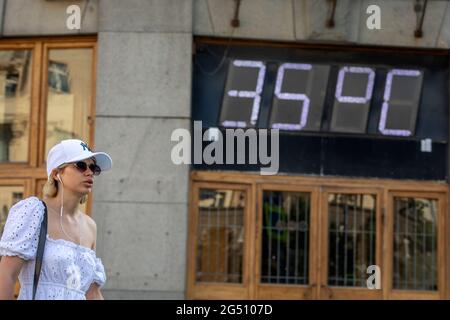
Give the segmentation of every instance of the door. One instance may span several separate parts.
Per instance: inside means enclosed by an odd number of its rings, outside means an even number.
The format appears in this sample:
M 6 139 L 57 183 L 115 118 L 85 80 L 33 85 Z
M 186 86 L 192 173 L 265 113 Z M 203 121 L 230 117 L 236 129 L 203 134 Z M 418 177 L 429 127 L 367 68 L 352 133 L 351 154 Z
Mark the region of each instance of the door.
M 250 236 L 253 230 L 252 215 L 250 208 L 251 198 L 250 186 L 242 184 L 216 183 L 200 183 L 193 186 L 190 217 L 188 261 L 189 268 L 188 279 L 188 289 L 187 294 L 189 299 L 250 299 L 250 294 L 251 270 L 253 261 L 250 249 L 253 242 Z
M 430 192 L 398 192 L 394 191 L 389 193 L 388 206 L 388 232 L 386 233 L 387 255 L 386 268 L 388 276 L 385 280 L 386 297 L 390 299 L 446 299 L 446 278 L 445 274 L 446 268 L 446 239 L 445 234 L 446 194 Z
M 256 240 L 256 295 L 256 299 L 313 299 L 317 297 L 318 259 L 318 240 L 317 233 L 318 211 L 318 188 L 280 185 L 274 184 L 262 184 L 258 189 L 258 212 Z
M 320 221 L 320 281 L 318 292 L 318 299 L 379 299 L 383 298 L 379 277 L 377 283 L 371 282 L 368 286 L 368 280 L 374 269 L 378 272 L 382 269 L 382 212 L 381 208 L 382 194 L 381 190 L 374 188 L 364 188 L 324 187 L 321 194 Z

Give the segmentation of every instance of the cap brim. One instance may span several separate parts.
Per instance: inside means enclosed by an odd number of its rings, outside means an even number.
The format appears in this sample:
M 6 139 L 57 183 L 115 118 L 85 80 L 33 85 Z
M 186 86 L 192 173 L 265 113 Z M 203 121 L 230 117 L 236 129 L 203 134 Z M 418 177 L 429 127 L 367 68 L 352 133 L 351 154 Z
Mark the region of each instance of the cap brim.
M 83 155 L 76 158 L 70 160 L 69 163 L 83 160 L 88 159 L 94 157 L 98 166 L 99 166 L 102 171 L 107 171 L 111 169 L 113 164 L 111 157 L 106 153 L 102 152 L 94 152 L 87 155 Z

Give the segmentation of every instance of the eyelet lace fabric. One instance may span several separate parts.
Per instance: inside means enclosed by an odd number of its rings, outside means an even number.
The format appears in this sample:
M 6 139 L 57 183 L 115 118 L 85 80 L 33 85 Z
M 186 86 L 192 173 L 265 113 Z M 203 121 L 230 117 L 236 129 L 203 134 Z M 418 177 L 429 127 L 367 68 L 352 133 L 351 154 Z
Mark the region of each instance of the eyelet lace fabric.
M 47 239 L 45 247 L 42 268 L 36 295 L 36 300 L 86 300 L 85 295 L 91 284 L 95 282 L 101 287 L 106 283 L 106 276 L 103 264 L 92 249 L 74 243 L 63 239 L 53 239 L 47 235 Z M 44 212 L 44 207 L 41 201 L 36 197 L 30 197 L 15 204 L 10 210 L 0 242 L 0 256 L 18 256 L 26 260 L 19 275 L 19 280 L 21 287 L 18 300 L 32 300 L 34 270 L 40 227 Z

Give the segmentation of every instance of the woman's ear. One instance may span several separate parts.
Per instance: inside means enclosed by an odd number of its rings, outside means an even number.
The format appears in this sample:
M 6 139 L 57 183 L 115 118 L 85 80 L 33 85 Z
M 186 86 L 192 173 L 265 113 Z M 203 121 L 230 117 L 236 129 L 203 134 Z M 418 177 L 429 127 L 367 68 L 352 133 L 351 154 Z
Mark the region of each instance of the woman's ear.
M 61 181 L 60 180 L 58 177 L 58 176 L 60 173 L 58 169 L 54 169 L 51 174 L 51 178 L 57 181 Z

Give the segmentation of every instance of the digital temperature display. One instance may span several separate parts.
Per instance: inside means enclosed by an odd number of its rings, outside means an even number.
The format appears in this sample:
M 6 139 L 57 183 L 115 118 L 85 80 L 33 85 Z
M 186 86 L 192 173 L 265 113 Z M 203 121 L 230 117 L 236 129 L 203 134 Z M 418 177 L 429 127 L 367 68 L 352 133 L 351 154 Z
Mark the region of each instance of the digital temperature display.
M 360 65 L 337 65 L 337 78 L 332 88 L 333 100 L 330 125 L 327 131 L 349 133 L 366 133 L 370 108 L 379 108 L 377 134 L 389 136 L 410 136 L 414 134 L 422 87 L 423 71 L 419 69 L 391 68 L 382 68 Z M 325 64 L 290 62 L 271 63 L 276 74 L 274 87 L 268 95 L 272 95 L 268 127 L 294 131 L 324 131 L 322 124 L 325 100 L 328 91 L 331 65 Z M 229 63 L 219 122 L 223 127 L 255 127 L 258 122 L 262 98 L 264 91 L 267 74 L 267 61 L 234 59 Z M 377 77 L 377 72 L 383 75 L 379 82 L 383 84 L 382 100 L 377 104 L 373 101 L 375 81 Z
M 426 180 L 448 180 L 449 99 L 450 55 L 448 51 L 366 46 L 290 43 L 250 42 L 238 39 L 235 43 L 213 39 L 200 39 L 195 42 L 193 74 L 192 107 L 192 120 L 201 121 L 204 129 L 214 128 L 224 136 L 229 129 L 240 128 L 247 133 L 249 129 L 279 129 L 279 173 L 296 174 Z M 197 170 L 261 171 L 259 165 L 250 165 L 215 164 L 193 166 Z M 250 155 L 253 151 L 248 147 L 244 155 Z M 205 141 L 205 146 L 211 142 Z

